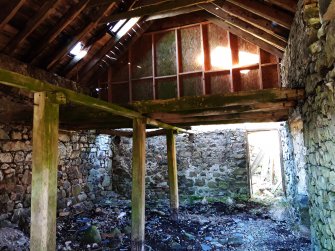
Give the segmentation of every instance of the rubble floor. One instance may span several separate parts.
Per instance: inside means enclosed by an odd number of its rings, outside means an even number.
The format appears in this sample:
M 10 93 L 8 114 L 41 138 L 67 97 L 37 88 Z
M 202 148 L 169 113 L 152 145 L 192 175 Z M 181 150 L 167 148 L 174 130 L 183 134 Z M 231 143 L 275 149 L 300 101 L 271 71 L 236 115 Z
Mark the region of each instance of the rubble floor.
M 158 205 L 150 202 L 146 206 L 146 224 L 145 228 L 146 240 L 146 250 L 158 251 L 169 250 L 197 250 L 201 251 L 214 250 L 237 250 L 274 251 L 295 250 L 299 251 L 310 250 L 310 242 L 309 238 L 291 230 L 287 223 L 270 219 L 268 208 L 255 202 L 242 202 L 229 204 L 220 202 L 204 203 L 187 203 L 180 207 L 179 221 L 175 222 L 169 219 L 169 207 L 166 201 Z M 99 204 L 89 212 L 73 214 L 57 218 L 57 250 L 130 250 L 131 224 L 130 200 L 107 199 L 104 203 Z M 89 243 L 85 235 L 92 225 L 96 226 L 99 231 L 102 241 L 98 243 Z

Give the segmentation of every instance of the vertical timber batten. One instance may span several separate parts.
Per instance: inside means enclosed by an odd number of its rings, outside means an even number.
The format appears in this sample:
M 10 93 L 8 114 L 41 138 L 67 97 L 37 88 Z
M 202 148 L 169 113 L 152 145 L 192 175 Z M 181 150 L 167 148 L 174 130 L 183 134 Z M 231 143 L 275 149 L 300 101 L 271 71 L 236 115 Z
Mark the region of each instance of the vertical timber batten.
M 168 166 L 168 175 L 169 183 L 170 197 L 170 201 L 171 219 L 177 221 L 178 219 L 179 202 L 178 191 L 178 179 L 177 170 L 176 149 L 176 142 L 175 135 L 173 130 L 167 130 L 167 138 L 166 136 L 167 142 Z
M 58 144 L 59 109 L 59 105 L 51 102 L 47 93 L 43 92 L 34 93 L 34 106 L 33 129 L 32 175 L 31 220 L 31 231 L 30 250 L 34 251 L 49 250 L 56 250 L 56 215 L 57 193 L 57 178 Z
M 145 220 L 145 174 L 146 170 L 145 165 L 145 158 L 146 150 L 145 152 L 146 142 L 146 119 L 133 119 L 133 141 L 132 174 L 132 244 L 131 251 L 144 251 Z

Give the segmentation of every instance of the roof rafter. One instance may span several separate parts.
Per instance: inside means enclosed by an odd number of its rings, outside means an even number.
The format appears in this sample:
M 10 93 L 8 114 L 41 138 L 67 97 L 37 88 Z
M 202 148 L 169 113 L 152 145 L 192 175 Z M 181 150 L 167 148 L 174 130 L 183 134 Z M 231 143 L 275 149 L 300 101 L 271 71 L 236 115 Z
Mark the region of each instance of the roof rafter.
M 44 3 L 38 11 L 38 12 L 33 18 L 29 20 L 24 29 L 17 34 L 8 44 L 5 48 L 4 52 L 9 55 L 13 55 L 15 51 L 19 46 L 30 34 L 34 32 L 37 27 L 48 17 L 48 15 L 55 5 L 57 4 L 58 0 L 49 0 Z
M 283 52 L 272 45 L 240 28 L 217 17 L 212 17 L 214 18 L 208 18 L 208 20 L 224 29 L 229 31 L 234 34 L 256 45 L 266 51 L 280 58 L 284 57 L 283 56 Z
M 52 28 L 44 37 L 45 38 L 41 40 L 30 50 L 30 54 L 27 57 L 27 62 L 31 62 L 33 64 L 37 62 L 37 58 L 50 43 L 72 22 L 85 8 L 89 2 L 91 0 L 85 0 L 81 1 L 69 9 L 66 13 L 64 17 L 62 17 L 61 21 L 57 23 L 57 25 Z
M 109 11 L 115 6 L 115 2 L 113 1 L 108 7 L 104 8 L 100 8 L 100 10 L 95 15 L 93 19 L 89 23 L 89 24 L 84 27 L 72 40 L 67 43 L 54 55 L 52 60 L 47 64 L 47 70 L 52 70 L 55 66 L 58 61 L 72 49 L 70 48 L 72 48 L 91 31 L 95 28 Z
M 142 6 L 135 9 L 110 16 L 105 18 L 101 20 L 102 23 L 106 23 L 135 17 L 140 17 L 155 14 L 166 11 L 171 10 L 179 10 L 177 9 L 193 6 L 198 4 L 205 3 L 213 2 L 215 0 L 173 0 L 169 1 L 165 1 L 161 3 L 149 5 L 147 6 Z
M 7 23 L 15 16 L 17 12 L 22 6 L 26 1 L 27 0 L 17 0 L 15 1 L 11 1 L 11 5 L 9 7 L 8 5 L 9 11 L 7 14 L 5 11 L 2 11 L 2 14 L 0 24 L 0 30 L 2 30 Z
M 280 7 L 293 13 L 295 13 L 297 8 L 297 1 L 293 0 L 265 0 L 268 2 L 279 7 Z
M 227 13 L 222 9 L 216 5 L 211 3 L 209 4 L 204 4 L 198 5 L 202 8 L 215 16 L 223 20 L 228 24 L 233 25 L 246 32 L 262 40 L 283 51 L 284 51 L 287 44 L 283 41 L 267 33 L 261 29 L 258 28 L 253 26 L 246 22 L 236 17 L 232 16 Z
M 257 1 L 235 0 L 226 0 L 229 2 L 239 6 L 249 11 L 261 16 L 282 26 L 285 28 L 290 29 L 291 25 L 293 21 L 293 17 L 285 12 L 278 9 L 274 10 L 274 8 L 263 3 Z

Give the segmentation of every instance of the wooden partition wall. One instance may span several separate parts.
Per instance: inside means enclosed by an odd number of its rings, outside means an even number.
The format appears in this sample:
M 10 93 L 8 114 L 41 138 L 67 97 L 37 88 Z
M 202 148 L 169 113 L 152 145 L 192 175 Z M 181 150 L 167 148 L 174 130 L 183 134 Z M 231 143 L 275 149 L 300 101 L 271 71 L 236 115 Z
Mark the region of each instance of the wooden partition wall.
M 105 78 L 100 81 L 100 94 L 101 98 L 117 103 L 123 104 L 134 101 L 142 100 L 165 99 L 187 96 L 196 96 L 218 94 L 248 90 L 275 88 L 279 87 L 279 59 L 275 56 L 211 23 L 202 23 L 161 31 L 144 34 L 131 48 L 128 53 L 111 68 Z

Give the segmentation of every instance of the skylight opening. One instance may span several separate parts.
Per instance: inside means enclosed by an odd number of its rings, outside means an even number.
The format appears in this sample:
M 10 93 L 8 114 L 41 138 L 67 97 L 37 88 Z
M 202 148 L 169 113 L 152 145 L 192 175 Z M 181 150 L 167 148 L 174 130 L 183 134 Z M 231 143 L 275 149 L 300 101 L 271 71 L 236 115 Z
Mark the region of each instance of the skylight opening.
M 71 49 L 70 54 L 75 57 L 75 58 L 79 60 L 86 56 L 87 54 L 87 50 L 84 49 L 85 46 L 84 45 L 82 42 L 79 42 Z
M 127 20 L 128 19 L 123 19 L 119 21 L 111 28 L 110 27 L 110 31 L 114 33 L 118 32 L 119 30 Z
M 117 32 L 116 36 L 119 38 L 120 38 L 126 34 L 138 21 L 141 18 L 139 17 L 134 17 L 136 18 L 132 18 Z

